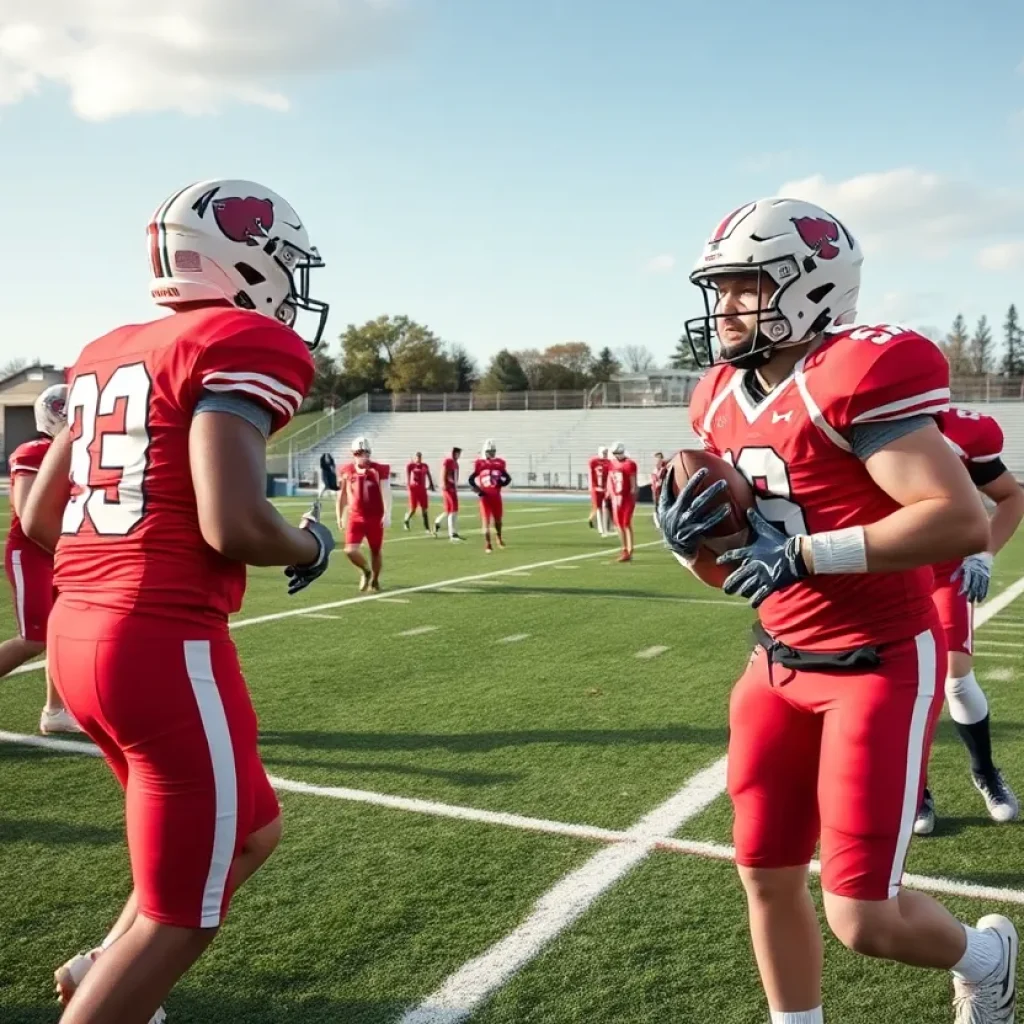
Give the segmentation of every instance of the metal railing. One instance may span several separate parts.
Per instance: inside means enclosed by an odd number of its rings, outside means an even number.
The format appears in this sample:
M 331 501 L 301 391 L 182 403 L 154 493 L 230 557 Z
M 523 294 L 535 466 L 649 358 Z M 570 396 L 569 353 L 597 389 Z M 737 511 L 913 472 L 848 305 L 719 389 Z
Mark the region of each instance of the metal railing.
M 342 406 L 324 410 L 323 414 L 306 427 L 287 435 L 279 440 L 271 439 L 266 450 L 269 457 L 287 455 L 288 451 L 302 451 L 312 447 L 325 438 L 337 431 L 343 429 L 356 418 L 368 411 L 368 396 L 364 394 Z

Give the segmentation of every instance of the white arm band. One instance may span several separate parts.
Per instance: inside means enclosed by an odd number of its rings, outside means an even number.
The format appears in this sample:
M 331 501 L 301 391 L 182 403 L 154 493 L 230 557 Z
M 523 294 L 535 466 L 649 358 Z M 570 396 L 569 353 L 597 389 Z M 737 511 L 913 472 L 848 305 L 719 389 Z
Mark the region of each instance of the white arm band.
M 837 530 L 815 533 L 810 535 L 811 552 L 814 574 L 847 574 L 864 573 L 868 572 L 864 530 L 861 525 Z

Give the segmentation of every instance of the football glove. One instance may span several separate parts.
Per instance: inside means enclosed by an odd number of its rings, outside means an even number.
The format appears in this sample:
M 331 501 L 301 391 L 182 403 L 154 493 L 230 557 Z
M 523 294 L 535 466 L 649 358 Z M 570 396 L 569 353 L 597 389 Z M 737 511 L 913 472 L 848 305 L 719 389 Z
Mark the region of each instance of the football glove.
M 756 509 L 750 508 L 747 514 L 752 536 L 746 546 L 728 551 L 717 559 L 718 564 L 741 563 L 739 567 L 726 578 L 722 588 L 725 593 L 748 598 L 752 608 L 758 608 L 769 595 L 781 591 L 809 575 L 800 551 L 800 538 L 788 536 L 770 524 Z
M 318 554 L 316 559 L 308 565 L 294 565 L 286 567 L 283 574 L 289 578 L 288 594 L 292 595 L 306 588 L 327 570 L 330 554 L 335 546 L 334 538 L 329 529 L 319 522 L 320 504 L 318 499 L 303 517 L 299 528 L 311 531 L 318 543 Z
M 657 515 L 659 527 L 668 546 L 674 553 L 688 560 L 696 555 L 701 538 L 722 521 L 729 514 L 730 508 L 727 503 L 709 510 L 707 505 L 729 486 L 725 480 L 718 480 L 700 494 L 695 496 L 696 489 L 709 471 L 705 466 L 691 476 L 675 500 L 671 494 L 671 489 L 666 483 L 659 496 Z
M 984 601 L 987 595 L 990 583 L 993 560 L 993 555 L 987 552 L 967 556 L 962 563 L 951 576 L 952 581 L 960 580 L 959 595 L 967 597 L 970 602 L 979 602 Z

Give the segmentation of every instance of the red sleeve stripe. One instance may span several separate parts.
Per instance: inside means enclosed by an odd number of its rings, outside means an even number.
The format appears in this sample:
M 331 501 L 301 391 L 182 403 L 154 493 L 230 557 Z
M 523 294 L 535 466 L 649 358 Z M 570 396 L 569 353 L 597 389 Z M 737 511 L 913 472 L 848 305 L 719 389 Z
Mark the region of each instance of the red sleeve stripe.
M 853 418 L 852 423 L 857 424 L 867 422 L 881 422 L 901 419 L 922 414 L 935 414 L 949 409 L 950 393 L 949 388 L 940 388 L 896 401 L 868 410 Z
M 266 374 L 214 371 L 205 375 L 202 382 L 204 388 L 216 392 L 239 391 L 251 394 L 261 399 L 268 405 L 290 416 L 296 413 L 302 401 L 302 394 Z

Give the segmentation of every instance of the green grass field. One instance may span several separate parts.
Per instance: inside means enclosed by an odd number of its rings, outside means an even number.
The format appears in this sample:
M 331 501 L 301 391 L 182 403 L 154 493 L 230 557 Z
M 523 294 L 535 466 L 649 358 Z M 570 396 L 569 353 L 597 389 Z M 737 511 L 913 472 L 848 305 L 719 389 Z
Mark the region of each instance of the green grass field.
M 719 793 L 729 687 L 747 659 L 752 611 L 689 578 L 657 542 L 648 509 L 641 511 L 635 562 L 614 564 L 615 547 L 585 527 L 583 505 L 508 502 L 508 548 L 486 557 L 467 508 L 461 546 L 392 528 L 380 598 L 358 595 L 355 574 L 339 554 L 329 575 L 290 600 L 280 571 L 254 571 L 235 635 L 260 719 L 264 763 L 280 785 L 286 839 L 266 867 L 236 898 L 221 937 L 166 1002 L 170 1024 L 456 1024 L 589 1024 L 678 1021 L 765 1024 L 767 1013 L 747 940 L 743 897 L 726 852 L 732 822 L 727 798 L 691 795 L 665 805 L 698 772 Z M 60 1016 L 51 994 L 53 967 L 102 939 L 130 888 L 120 791 L 103 762 L 80 752 L 28 746 L 16 736 L 35 736 L 43 694 L 41 673 L 32 671 L 0 682 L 0 888 L 0 1022 L 43 1024 Z M 996 909 L 1024 920 L 1020 826 L 991 824 L 970 782 L 965 754 L 944 718 L 930 770 L 940 821 L 936 836 L 912 842 L 909 869 L 923 886 L 951 890 L 940 898 L 969 921 Z M 827 946 L 826 1016 L 844 1024 L 950 1021 L 949 978 L 857 958 L 831 940 Z M 1024 788 L 1024 599 L 1008 604 L 979 630 L 977 671 L 991 701 L 997 756 L 1010 781 Z M 994 595 L 1024 576 L 1024 540 L 997 560 Z M 657 807 L 645 831 L 622 836 Z M 8 600 L 2 629 L 15 631 Z M 281 503 L 296 520 L 305 505 Z

